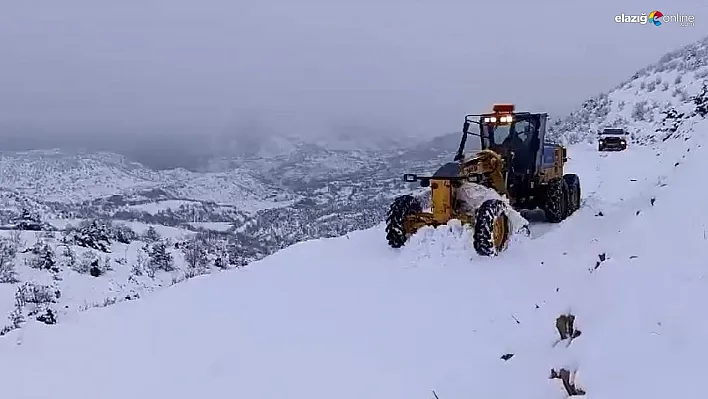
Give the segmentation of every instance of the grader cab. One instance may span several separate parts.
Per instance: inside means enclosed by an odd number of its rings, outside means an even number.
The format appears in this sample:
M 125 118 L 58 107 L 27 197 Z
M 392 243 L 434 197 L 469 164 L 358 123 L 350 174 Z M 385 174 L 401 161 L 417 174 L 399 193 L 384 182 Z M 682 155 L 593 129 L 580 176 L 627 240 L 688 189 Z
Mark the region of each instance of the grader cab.
M 388 244 L 395 248 L 403 246 L 410 236 L 422 227 L 443 225 L 454 219 L 473 228 L 473 246 L 479 255 L 492 256 L 505 249 L 512 235 L 527 225 L 518 210 L 542 208 L 549 223 L 559 223 L 580 207 L 580 183 L 577 174 L 564 174 L 564 165 L 567 160 L 566 148 L 558 144 L 547 142 L 545 137 L 547 113 L 515 112 L 513 104 L 495 104 L 491 113 L 465 116 L 460 144 L 452 162 L 443 165 L 432 176 L 404 175 L 404 182 L 419 182 L 422 187 L 430 187 L 431 210 L 424 212 L 420 199 L 409 195 L 398 196 L 389 208 L 386 231 Z M 469 135 L 479 137 L 479 150 L 469 155 L 464 152 Z

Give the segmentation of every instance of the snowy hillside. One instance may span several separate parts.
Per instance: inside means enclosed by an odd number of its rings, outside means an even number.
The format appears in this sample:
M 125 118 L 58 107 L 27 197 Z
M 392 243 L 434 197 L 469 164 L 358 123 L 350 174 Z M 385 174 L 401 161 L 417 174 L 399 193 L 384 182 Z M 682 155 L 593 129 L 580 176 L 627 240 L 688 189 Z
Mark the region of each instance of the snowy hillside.
M 34 321 L 0 339 L 3 357 L 0 373 L 10 381 L 43 381 L 6 386 L 11 397 L 138 398 L 250 397 L 371 398 L 404 399 L 443 398 L 565 398 L 569 391 L 591 398 L 690 397 L 702 391 L 703 358 L 708 352 L 708 325 L 700 320 L 706 295 L 704 260 L 708 254 L 703 196 L 695 195 L 696 183 L 708 167 L 708 122 L 698 115 L 684 121 L 676 132 L 680 137 L 618 153 L 599 154 L 592 144 L 576 144 L 568 150 L 573 160 L 568 170 L 580 174 L 583 190 L 582 209 L 536 238 L 517 241 L 498 258 L 480 258 L 472 254 L 469 232 L 455 225 L 424 229 L 401 251 L 387 247 L 382 225 L 338 238 L 302 242 L 242 269 L 190 281 L 143 300 L 120 304 L 105 310 L 87 312 L 51 327 Z M 65 358 L 71 360 L 70 367 L 36 368 Z M 575 374 L 566 389 L 561 381 L 566 372 Z
M 150 199 L 155 196 L 155 191 L 169 198 L 199 200 L 239 206 L 241 210 L 263 209 L 274 205 L 267 203 L 287 199 L 278 197 L 278 188 L 257 180 L 248 170 L 233 170 L 221 173 L 197 173 L 184 170 L 153 171 L 137 163 L 130 161 L 119 155 L 108 153 L 90 153 L 68 154 L 57 150 L 49 151 L 32 151 L 17 153 L 5 153 L 0 160 L 0 183 L 4 188 L 15 190 L 25 195 L 46 201 L 65 203 L 70 202 L 81 202 L 118 195 L 133 199 Z
M 233 244 L 226 236 L 213 233 L 198 233 L 162 226 L 149 226 L 138 223 L 116 224 L 97 221 L 80 221 L 72 227 L 63 220 L 55 220 L 50 223 L 58 231 L 0 231 L 0 314 L 7 315 L 7 319 L 0 319 L 0 336 L 21 327 L 27 322 L 53 324 L 67 320 L 77 313 L 96 307 L 103 307 L 127 300 L 133 300 L 157 289 L 166 287 L 196 276 L 243 265 Z
M 706 38 L 665 55 L 657 62 L 642 69 L 610 91 L 591 98 L 582 104 L 580 108 L 564 118 L 556 119 L 550 127 L 550 133 L 566 143 L 585 142 L 595 142 L 597 133 L 604 128 L 617 127 L 626 128 L 637 142 L 641 142 L 665 139 L 666 134 L 657 134 L 656 129 L 668 114 L 679 114 L 691 109 L 690 101 L 692 97 L 699 93 L 708 78 L 708 36 Z

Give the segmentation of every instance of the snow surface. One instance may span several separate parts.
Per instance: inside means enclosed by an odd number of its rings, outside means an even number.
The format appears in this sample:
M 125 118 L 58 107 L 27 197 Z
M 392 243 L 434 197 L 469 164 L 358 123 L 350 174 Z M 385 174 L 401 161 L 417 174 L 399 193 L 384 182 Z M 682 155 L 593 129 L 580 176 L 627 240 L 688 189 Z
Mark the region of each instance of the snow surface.
M 578 369 L 578 384 L 590 398 L 691 397 L 702 390 L 708 326 L 701 317 L 708 294 L 705 263 L 708 247 L 702 190 L 697 184 L 708 169 L 708 123 L 701 121 L 689 140 L 674 140 L 651 147 L 633 147 L 625 152 L 599 154 L 588 146 L 575 146 L 568 151 L 573 159 L 589 159 L 577 167 L 583 189 L 582 209 L 541 237 L 517 242 L 495 259 L 473 256 L 469 232 L 456 225 L 422 229 L 401 251 L 387 247 L 382 226 L 333 239 L 324 239 L 296 244 L 250 266 L 209 277 L 199 277 L 146 298 L 86 312 L 52 327 L 33 323 L 0 339 L 1 370 L 8 398 L 70 397 L 75 399 L 232 397 L 265 398 L 432 398 L 432 389 L 441 398 L 565 398 L 560 382 L 549 378 L 551 368 Z M 571 311 L 582 334 L 569 345 L 556 344 L 555 318 Z M 599 254 L 607 256 L 598 266 Z

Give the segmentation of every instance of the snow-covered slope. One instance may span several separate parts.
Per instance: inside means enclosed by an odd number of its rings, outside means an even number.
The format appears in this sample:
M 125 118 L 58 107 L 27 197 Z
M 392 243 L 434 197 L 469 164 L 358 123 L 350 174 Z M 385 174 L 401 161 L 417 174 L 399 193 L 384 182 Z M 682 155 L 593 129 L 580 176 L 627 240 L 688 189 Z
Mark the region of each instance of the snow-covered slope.
M 70 229 L 65 220 L 50 220 L 51 227 L 62 230 L 39 231 L 0 230 L 0 315 L 0 336 L 25 325 L 39 322 L 48 324 L 63 323 L 78 313 L 94 307 L 103 307 L 127 300 L 135 300 L 152 291 L 169 286 L 195 276 L 243 265 L 227 236 L 217 233 L 193 232 L 178 228 L 131 223 L 121 224 L 74 221 L 74 227 Z
M 569 154 L 583 160 L 572 167 L 580 175 L 583 189 L 582 209 L 538 238 L 518 241 L 498 258 L 474 257 L 469 232 L 455 225 L 424 229 L 401 251 L 386 247 L 382 225 L 342 237 L 300 243 L 243 268 L 209 278 L 196 278 L 143 300 L 122 303 L 108 309 L 87 312 L 51 327 L 34 322 L 0 340 L 3 355 L 0 376 L 17 383 L 5 386 L 9 396 L 19 398 L 70 397 L 74 398 L 235 397 L 262 398 L 432 398 L 432 389 L 441 398 L 566 398 L 560 379 L 550 379 L 551 370 L 578 371 L 576 385 L 590 398 L 688 397 L 702 391 L 703 359 L 708 353 L 708 325 L 700 319 L 708 296 L 704 279 L 708 244 L 701 181 L 708 164 L 708 121 L 694 116 L 679 127 L 681 138 L 634 148 L 622 153 L 598 154 L 590 143 L 572 146 Z M 575 318 L 576 339 L 558 342 L 557 318 L 571 313 Z M 62 367 L 37 367 L 56 363 L 60 359 L 72 359 Z
M 109 153 L 66 153 L 58 150 L 4 153 L 0 161 L 0 183 L 6 189 L 13 189 L 21 193 L 44 201 L 67 202 L 81 202 L 118 195 L 141 199 L 150 198 L 156 190 L 170 198 L 191 199 L 234 205 L 244 210 L 261 209 L 273 206 L 272 202 L 287 199 L 278 197 L 278 188 L 257 179 L 247 169 L 233 169 L 227 172 L 213 173 L 196 173 L 181 169 L 162 171 L 153 171 L 120 155 Z
M 685 112 L 690 109 L 690 99 L 701 91 L 702 86 L 708 79 L 708 36 L 706 38 L 664 55 L 659 61 L 640 70 L 612 90 L 602 93 L 587 100 L 576 110 L 566 117 L 554 120 L 549 129 L 550 133 L 566 143 L 585 142 L 595 142 L 597 133 L 604 128 L 613 127 L 626 128 L 637 142 L 662 140 L 666 134 L 657 134 L 656 129 L 672 109 L 677 113 Z

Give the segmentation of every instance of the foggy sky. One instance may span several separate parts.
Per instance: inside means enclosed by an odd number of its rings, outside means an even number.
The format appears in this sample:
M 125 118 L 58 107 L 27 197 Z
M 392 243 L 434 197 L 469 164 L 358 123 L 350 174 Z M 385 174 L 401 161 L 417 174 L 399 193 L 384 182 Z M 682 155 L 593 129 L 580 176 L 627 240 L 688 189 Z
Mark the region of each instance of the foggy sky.
M 326 134 L 341 125 L 385 126 L 394 132 L 427 137 L 460 129 L 463 114 L 487 111 L 492 102 L 516 102 L 521 109 L 565 114 L 589 96 L 611 88 L 664 53 L 705 36 L 708 31 L 708 3 L 695 0 L 674 0 L 655 5 L 638 0 L 578 2 L 563 1 L 337 0 L 20 0 L 0 0 L 0 130 L 38 135 L 87 134 L 97 137 L 144 137 L 149 134 L 231 136 L 254 130 L 261 134 L 284 133 L 303 137 Z M 616 24 L 614 15 L 650 13 L 656 5 L 664 14 L 677 13 L 696 15 L 696 27 Z

